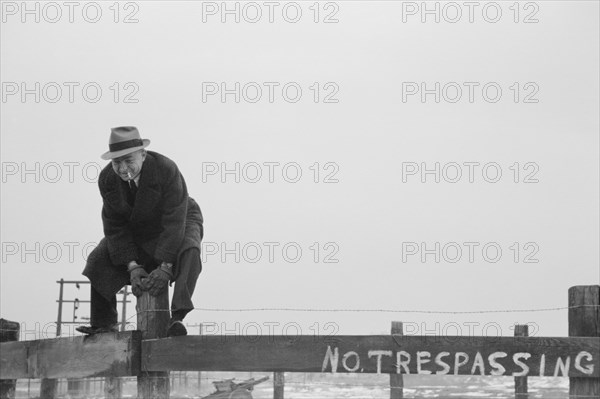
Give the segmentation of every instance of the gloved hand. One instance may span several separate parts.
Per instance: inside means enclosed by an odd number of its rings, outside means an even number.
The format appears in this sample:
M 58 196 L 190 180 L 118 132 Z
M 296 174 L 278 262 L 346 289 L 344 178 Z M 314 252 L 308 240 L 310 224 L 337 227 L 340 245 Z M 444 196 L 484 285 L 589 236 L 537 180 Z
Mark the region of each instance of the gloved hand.
M 148 274 L 143 267 L 139 267 L 134 269 L 130 273 L 130 278 L 132 289 L 132 293 L 137 297 L 141 295 L 143 290 L 147 290 L 142 279 L 148 278 Z
M 146 288 L 152 296 L 156 296 L 163 292 L 167 286 L 171 277 L 171 275 L 160 268 L 157 268 L 150 273 L 145 281 Z

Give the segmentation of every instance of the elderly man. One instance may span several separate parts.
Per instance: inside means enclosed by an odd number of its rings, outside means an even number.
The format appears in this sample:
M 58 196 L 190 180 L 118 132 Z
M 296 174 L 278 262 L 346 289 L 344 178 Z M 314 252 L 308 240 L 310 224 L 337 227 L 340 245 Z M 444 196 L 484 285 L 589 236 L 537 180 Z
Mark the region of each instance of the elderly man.
M 102 214 L 104 237 L 89 256 L 83 273 L 91 281 L 91 326 L 81 326 L 76 329 L 85 334 L 93 334 L 117 330 L 117 309 L 116 294 L 125 284 L 131 284 L 134 295 L 138 296 L 146 289 L 153 296 L 161 294 L 171 282 L 175 282 L 171 306 L 172 315 L 167 332 L 168 336 L 186 335 L 187 331 L 182 322 L 187 313 L 194 308 L 191 298 L 202 267 L 200 256 L 200 246 L 203 235 L 203 219 L 199 206 L 188 194 L 184 179 L 174 162 L 165 156 L 145 149 L 151 140 L 142 139 L 136 127 L 118 127 L 112 129 L 109 141 L 109 150 L 101 158 L 112 162 L 100 172 L 98 184 L 103 201 Z

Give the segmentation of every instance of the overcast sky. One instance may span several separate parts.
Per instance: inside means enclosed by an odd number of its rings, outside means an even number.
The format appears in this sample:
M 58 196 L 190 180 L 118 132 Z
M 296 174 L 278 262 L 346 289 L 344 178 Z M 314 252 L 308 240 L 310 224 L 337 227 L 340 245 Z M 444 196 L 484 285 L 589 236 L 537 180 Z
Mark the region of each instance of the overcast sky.
M 152 142 L 149 148 L 176 161 L 205 216 L 204 265 L 194 296 L 195 307 L 212 309 L 297 308 L 316 312 L 195 310 L 185 322 L 212 324 L 212 331 L 267 333 L 270 324 L 274 333 L 387 333 L 392 320 L 404 321 L 412 333 L 441 332 L 478 335 L 511 335 L 514 323 L 531 323 L 536 335 L 567 335 L 567 311 L 468 314 L 391 313 L 374 310 L 461 312 L 485 310 L 531 310 L 566 306 L 569 286 L 599 284 L 599 40 L 598 1 L 559 1 L 476 3 L 473 7 L 439 2 L 438 15 L 424 13 L 420 2 L 364 1 L 250 3 L 227 3 L 232 13 L 224 12 L 221 2 L 161 1 L 76 3 L 72 8 L 28 2 L 29 14 L 19 2 L 2 2 L 1 40 L 2 253 L 0 317 L 22 322 L 22 329 L 39 331 L 57 318 L 58 279 L 81 280 L 86 254 L 102 237 L 101 201 L 96 182 L 112 126 L 133 125 Z M 66 287 L 64 299 L 89 299 L 88 287 Z M 64 318 L 71 321 L 72 305 L 65 305 Z M 88 316 L 84 305 L 76 315 Z M 359 313 L 328 310 L 370 310 Z M 127 315 L 136 320 L 130 304 Z

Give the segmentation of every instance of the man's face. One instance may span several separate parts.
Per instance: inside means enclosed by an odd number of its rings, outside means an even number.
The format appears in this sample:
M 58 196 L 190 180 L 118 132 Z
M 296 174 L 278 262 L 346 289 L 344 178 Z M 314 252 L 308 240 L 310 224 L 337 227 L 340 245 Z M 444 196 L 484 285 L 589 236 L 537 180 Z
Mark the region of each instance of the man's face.
M 136 177 L 140 172 L 144 161 L 146 156 L 146 150 L 140 150 L 135 152 L 125 155 L 121 157 L 112 159 L 111 161 L 113 169 L 124 181 L 128 181 Z

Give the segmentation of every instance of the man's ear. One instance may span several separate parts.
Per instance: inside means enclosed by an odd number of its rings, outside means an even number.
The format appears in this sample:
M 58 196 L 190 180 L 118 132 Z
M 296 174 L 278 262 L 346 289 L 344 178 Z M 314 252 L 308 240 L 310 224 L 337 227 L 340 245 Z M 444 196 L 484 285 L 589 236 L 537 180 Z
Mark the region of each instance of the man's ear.
M 147 153 L 148 152 L 144 149 L 142 149 L 142 154 L 141 152 L 142 160 L 143 161 L 144 161 L 146 157 Z

